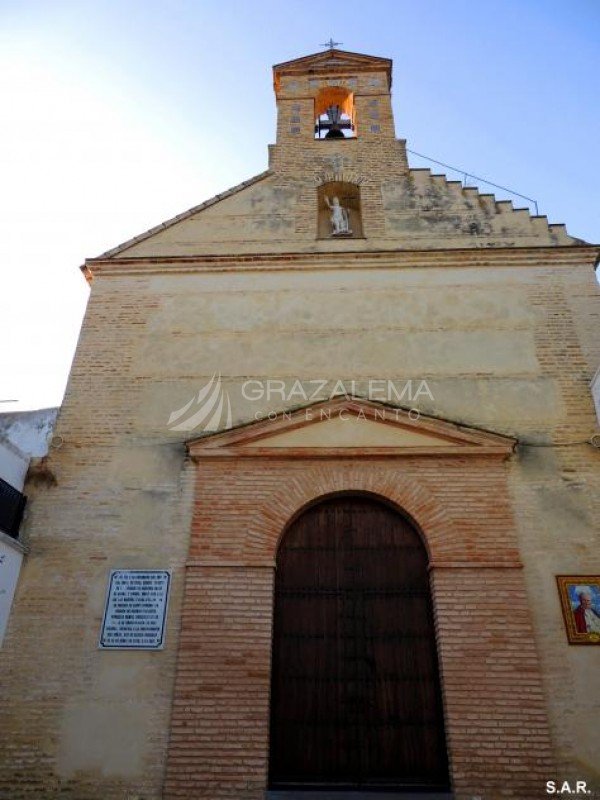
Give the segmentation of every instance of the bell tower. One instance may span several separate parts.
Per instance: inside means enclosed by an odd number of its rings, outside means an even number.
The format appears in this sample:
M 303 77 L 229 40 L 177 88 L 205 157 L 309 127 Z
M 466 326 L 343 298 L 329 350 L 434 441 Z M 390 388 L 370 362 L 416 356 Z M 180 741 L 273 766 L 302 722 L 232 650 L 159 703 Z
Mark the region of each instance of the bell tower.
M 384 58 L 332 49 L 273 66 L 274 86 L 278 110 L 277 144 L 311 140 L 350 139 L 372 144 L 378 139 L 394 139 L 394 127 L 391 106 L 392 60 Z
M 317 205 L 317 238 L 335 240 L 363 239 L 382 233 L 384 228 L 381 188 L 383 180 L 406 178 L 408 171 L 404 142 L 396 140 L 391 102 L 392 64 L 391 59 L 332 49 L 273 66 L 274 88 L 277 106 L 277 128 L 276 143 L 270 150 L 270 169 L 281 179 L 295 180 L 305 185 L 304 198 L 310 207 L 312 197 Z

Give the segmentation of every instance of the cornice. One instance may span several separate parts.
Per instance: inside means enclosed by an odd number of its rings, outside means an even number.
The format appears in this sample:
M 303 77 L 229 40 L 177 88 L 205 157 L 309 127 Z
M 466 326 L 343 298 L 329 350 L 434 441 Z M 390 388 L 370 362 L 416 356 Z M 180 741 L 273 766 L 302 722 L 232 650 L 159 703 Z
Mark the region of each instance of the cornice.
M 517 441 L 513 438 L 480 429 L 472 428 L 439 418 L 421 416 L 416 420 L 411 417 L 411 411 L 359 397 L 336 396 L 332 398 L 281 413 L 277 417 L 259 420 L 190 440 L 185 445 L 193 461 L 209 459 L 269 458 L 273 459 L 322 458 L 441 457 L 492 457 L 506 459 L 514 452 Z M 392 438 L 386 444 L 334 444 L 302 445 L 289 443 L 283 446 L 272 446 L 273 437 L 303 429 L 327 426 L 332 414 L 345 419 L 353 418 L 370 422 L 392 433 L 400 431 L 424 434 L 431 439 L 425 443 L 400 444 Z
M 594 269 L 600 257 L 600 245 L 587 244 L 558 246 L 485 248 L 454 248 L 415 250 L 399 250 L 270 253 L 169 256 L 105 258 L 88 259 L 81 268 L 88 279 L 101 275 L 110 276 L 205 272 L 284 271 L 313 269 L 317 270 L 437 268 L 526 267 L 538 268 L 549 263 L 557 267 L 588 266 Z
M 303 76 L 308 75 L 312 77 L 317 75 L 326 76 L 351 74 L 355 72 L 385 71 L 387 79 L 388 89 L 392 87 L 392 59 L 382 57 L 342 50 L 334 49 L 310 54 L 302 57 L 277 64 L 273 66 L 273 85 L 277 94 L 281 77 L 286 76 Z

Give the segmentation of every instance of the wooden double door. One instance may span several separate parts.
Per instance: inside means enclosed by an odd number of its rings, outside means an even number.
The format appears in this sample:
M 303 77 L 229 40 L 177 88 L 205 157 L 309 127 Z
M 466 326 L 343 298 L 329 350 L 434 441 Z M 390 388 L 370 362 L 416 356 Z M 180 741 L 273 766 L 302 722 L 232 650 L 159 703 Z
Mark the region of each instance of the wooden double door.
M 416 529 L 394 509 L 367 495 L 341 495 L 323 501 L 304 512 L 287 530 L 279 550 L 276 569 L 270 736 L 270 787 L 274 789 L 447 789 L 449 778 L 426 551 Z

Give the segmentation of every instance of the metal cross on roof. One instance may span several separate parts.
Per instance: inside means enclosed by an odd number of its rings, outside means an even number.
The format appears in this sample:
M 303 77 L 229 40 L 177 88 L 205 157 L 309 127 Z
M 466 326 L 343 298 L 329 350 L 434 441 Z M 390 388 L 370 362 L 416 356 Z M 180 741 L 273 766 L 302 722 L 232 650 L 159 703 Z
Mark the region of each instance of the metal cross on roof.
M 344 43 L 336 42 L 330 37 L 329 41 L 320 45 L 321 47 L 325 47 L 331 49 L 329 50 L 333 50 L 336 46 L 343 44 Z

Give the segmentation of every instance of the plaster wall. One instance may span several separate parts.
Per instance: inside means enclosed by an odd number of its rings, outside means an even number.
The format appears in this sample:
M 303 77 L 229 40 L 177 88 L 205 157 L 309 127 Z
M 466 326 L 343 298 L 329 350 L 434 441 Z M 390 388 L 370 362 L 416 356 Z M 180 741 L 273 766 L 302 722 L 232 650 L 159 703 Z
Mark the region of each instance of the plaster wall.
M 0 440 L 0 477 L 14 488 L 21 491 L 23 487 L 29 463 L 29 457 L 23 453 L 16 447 L 6 440 Z
M 267 174 L 88 264 L 95 278 L 64 402 L 55 431 L 63 445 L 49 452 L 47 466 L 57 482 L 25 487 L 31 501 L 22 536 L 29 547 L 0 658 L 3 693 L 0 715 L 0 793 L 12 799 L 74 797 L 79 800 L 158 799 L 162 797 L 180 630 L 184 579 L 193 518 L 195 470 L 185 456 L 184 441 L 200 432 L 176 430 L 169 420 L 218 372 L 230 400 L 234 425 L 313 399 L 314 381 L 349 382 L 352 394 L 369 395 L 370 379 L 414 388 L 400 402 L 442 418 L 516 437 L 520 447 L 507 464 L 504 512 L 513 519 L 525 580 L 511 586 L 521 613 L 530 614 L 550 727 L 552 755 L 562 775 L 597 783 L 600 752 L 594 725 L 600 688 L 595 648 L 567 646 L 554 578 L 556 572 L 600 573 L 598 534 L 600 514 L 599 452 L 587 443 L 597 423 L 589 385 L 600 359 L 598 287 L 592 270 L 593 248 L 583 248 L 560 227 L 423 170 L 409 170 L 403 142 L 395 139 L 386 75 L 367 71 L 355 76 L 360 137 L 352 141 L 313 141 L 314 96 L 326 78 L 285 76 L 277 86 L 278 132 Z M 173 578 L 164 652 L 103 652 L 96 648 L 110 568 L 171 569 Z M 317 240 L 318 185 L 342 179 L 360 185 L 364 239 Z M 263 576 L 232 593 L 232 603 L 249 595 L 265 601 L 271 581 Z M 272 395 L 249 400 L 243 388 L 246 381 L 277 381 Z M 250 622 L 265 645 L 270 633 L 265 615 Z M 443 487 L 455 505 L 468 504 L 457 483 Z M 439 585 L 439 595 L 451 615 L 456 589 Z M 211 600 L 218 610 L 228 583 L 224 576 Z M 268 649 L 255 654 L 264 685 Z M 297 380 L 307 396 L 289 395 Z M 535 650 L 528 644 L 528 665 L 537 663 Z M 495 514 L 493 490 L 485 504 Z M 470 501 L 482 502 L 481 485 Z
M 598 572 L 597 523 L 599 513 L 598 451 L 585 444 L 596 423 L 588 385 L 598 356 L 593 337 L 579 336 L 571 305 L 576 304 L 581 329 L 594 308 L 598 291 L 588 266 L 550 264 L 532 254 L 522 266 L 467 266 L 460 257 L 452 267 L 405 267 L 399 255 L 393 267 L 338 269 L 326 264 L 310 268 L 99 275 L 94 285 L 57 432 L 65 441 L 48 458 L 58 485 L 34 489 L 24 535 L 31 551 L 25 562 L 1 658 L 7 701 L 3 706 L 2 784 L 17 798 L 43 786 L 48 797 L 70 790 L 82 797 L 120 797 L 124 791 L 150 798 L 161 797 L 178 640 L 183 580 L 192 517 L 193 469 L 186 463 L 183 441 L 191 435 L 168 429 L 169 414 L 186 404 L 217 370 L 230 397 L 234 425 L 289 405 L 281 394 L 253 401 L 243 398 L 244 381 L 278 379 L 288 388 L 297 379 L 355 380 L 354 392 L 366 395 L 370 379 L 426 381 L 431 392 L 410 403 L 427 413 L 517 437 L 521 446 L 508 464 L 509 488 L 550 720 L 554 752 L 564 774 L 594 780 L 600 756 L 596 737 L 580 733 L 593 728 L 594 698 L 600 695 L 593 648 L 573 648 L 566 644 L 554 578 L 556 572 Z M 172 568 L 174 579 L 164 653 L 99 652 L 97 645 L 108 572 L 116 568 Z

